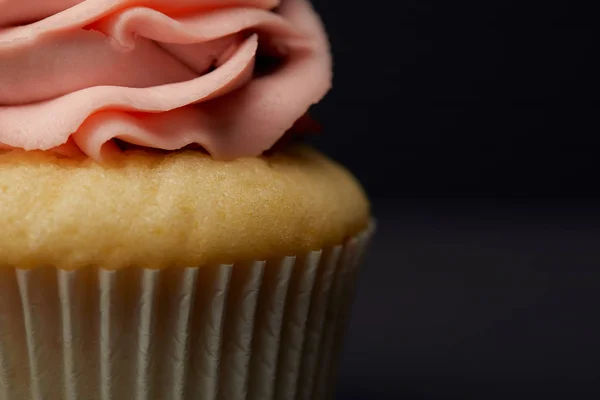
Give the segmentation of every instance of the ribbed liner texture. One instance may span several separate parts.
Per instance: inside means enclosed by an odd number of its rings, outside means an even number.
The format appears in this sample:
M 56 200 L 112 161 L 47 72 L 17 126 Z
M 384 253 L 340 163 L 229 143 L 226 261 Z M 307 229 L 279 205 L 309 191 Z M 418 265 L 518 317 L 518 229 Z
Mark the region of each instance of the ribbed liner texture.
M 133 268 L 114 270 L 95 268 L 68 271 L 46 268 L 27 270 L 0 267 L 0 400 L 7 400 L 193 400 L 269 400 L 273 399 L 298 400 L 329 399 L 333 397 L 336 366 L 356 278 L 356 273 L 373 229 L 369 230 L 343 245 L 297 256 L 265 261 L 253 261 L 224 265 L 156 270 Z

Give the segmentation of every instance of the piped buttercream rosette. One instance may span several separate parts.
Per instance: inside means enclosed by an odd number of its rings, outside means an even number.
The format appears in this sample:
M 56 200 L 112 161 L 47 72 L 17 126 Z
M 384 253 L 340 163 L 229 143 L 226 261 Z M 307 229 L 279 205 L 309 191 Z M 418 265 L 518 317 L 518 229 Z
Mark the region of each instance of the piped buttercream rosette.
M 327 38 L 320 20 L 307 0 L 26 0 L 19 2 L 0 0 L 0 147 L 30 150 L 50 150 L 67 154 L 82 153 L 101 161 L 120 151 L 115 139 L 134 145 L 173 151 L 189 145 L 199 145 L 216 158 L 223 159 L 259 155 L 275 143 L 317 102 L 327 93 L 331 84 L 331 59 Z M 274 68 L 262 68 L 258 60 L 267 56 L 278 60 Z

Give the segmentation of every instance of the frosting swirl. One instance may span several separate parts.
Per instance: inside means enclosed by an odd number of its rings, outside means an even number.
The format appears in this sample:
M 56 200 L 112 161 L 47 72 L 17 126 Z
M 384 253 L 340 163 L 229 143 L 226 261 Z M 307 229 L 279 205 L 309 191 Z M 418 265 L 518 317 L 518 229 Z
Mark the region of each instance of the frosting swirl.
M 114 139 L 137 145 L 167 150 L 175 150 L 191 144 L 199 144 L 214 157 L 224 159 L 258 155 L 269 148 L 304 115 L 310 106 L 320 100 L 329 90 L 331 82 L 331 60 L 327 38 L 321 22 L 307 0 L 24 0 L 20 2 L 0 0 L 0 147 L 30 150 L 49 150 L 70 154 L 82 152 L 100 161 L 121 150 Z M 278 62 L 274 68 L 259 68 L 264 57 L 276 58 Z

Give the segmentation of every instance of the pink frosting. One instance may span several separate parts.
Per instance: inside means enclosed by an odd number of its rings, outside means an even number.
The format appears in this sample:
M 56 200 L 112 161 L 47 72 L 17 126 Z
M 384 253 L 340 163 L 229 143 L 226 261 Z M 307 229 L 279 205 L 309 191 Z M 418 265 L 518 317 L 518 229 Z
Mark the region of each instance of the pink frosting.
M 113 138 L 133 144 L 167 150 L 175 150 L 191 144 L 199 144 L 214 157 L 224 159 L 261 154 L 275 143 L 329 90 L 331 82 L 331 61 L 328 43 L 322 24 L 307 0 L 0 0 L 0 147 L 30 150 L 51 150 L 67 154 L 84 153 L 97 160 L 103 160 L 120 150 Z M 279 64 L 270 70 L 258 71 L 256 59 L 264 54 L 279 59 Z

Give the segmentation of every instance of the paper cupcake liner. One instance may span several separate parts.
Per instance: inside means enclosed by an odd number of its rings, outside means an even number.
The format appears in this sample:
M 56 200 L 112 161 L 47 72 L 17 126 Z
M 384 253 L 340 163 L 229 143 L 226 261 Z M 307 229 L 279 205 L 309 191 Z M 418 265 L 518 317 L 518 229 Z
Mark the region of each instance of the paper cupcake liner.
M 342 245 L 295 256 L 265 261 L 249 261 L 236 264 L 155 270 L 139 268 L 116 270 L 92 268 L 70 271 L 47 268 L 32 269 L 0 268 L 0 400 L 160 400 L 247 400 L 293 399 L 306 400 L 333 398 L 336 366 L 356 278 L 357 269 L 373 230 L 371 228 Z

